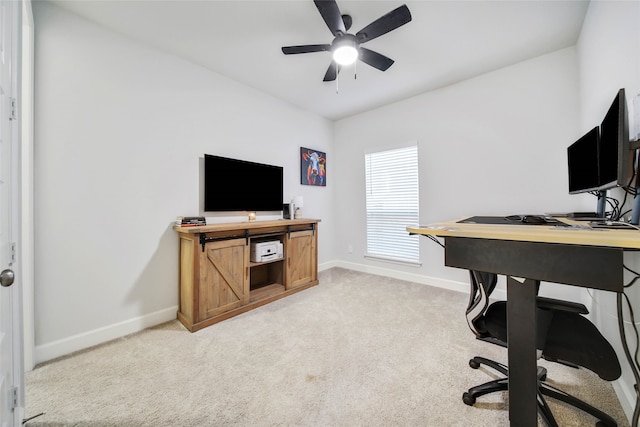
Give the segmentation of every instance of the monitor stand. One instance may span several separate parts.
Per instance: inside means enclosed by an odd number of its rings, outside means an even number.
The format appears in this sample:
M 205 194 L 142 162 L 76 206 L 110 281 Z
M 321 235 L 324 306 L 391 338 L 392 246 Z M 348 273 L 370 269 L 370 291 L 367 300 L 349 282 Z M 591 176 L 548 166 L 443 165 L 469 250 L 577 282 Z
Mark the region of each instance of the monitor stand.
M 634 199 L 632 211 L 632 217 L 630 223 L 631 224 L 635 225 L 639 225 L 640 219 L 640 194 L 637 194 L 640 192 L 640 188 L 636 188 L 636 193 L 637 193 Z
M 637 146 L 635 150 L 636 170 L 635 186 L 636 188 L 636 195 L 634 199 L 632 210 L 632 216 L 630 224 L 635 225 L 639 225 L 640 219 L 640 180 L 637 175 L 639 170 L 640 164 L 640 150 L 637 150 Z M 639 144 L 640 140 L 636 140 L 631 142 L 635 144 Z
M 597 194 L 597 205 L 596 216 L 599 218 L 606 218 L 606 202 L 607 190 L 600 190 Z

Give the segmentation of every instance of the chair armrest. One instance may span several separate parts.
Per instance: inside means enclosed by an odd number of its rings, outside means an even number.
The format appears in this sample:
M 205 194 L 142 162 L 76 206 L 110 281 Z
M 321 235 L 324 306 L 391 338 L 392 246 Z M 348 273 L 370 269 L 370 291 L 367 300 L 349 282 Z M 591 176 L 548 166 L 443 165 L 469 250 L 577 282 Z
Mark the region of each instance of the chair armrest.
M 588 314 L 589 312 L 583 304 L 567 301 L 537 296 L 537 302 L 538 308 L 550 310 L 555 310 L 560 311 L 571 312 L 581 314 Z

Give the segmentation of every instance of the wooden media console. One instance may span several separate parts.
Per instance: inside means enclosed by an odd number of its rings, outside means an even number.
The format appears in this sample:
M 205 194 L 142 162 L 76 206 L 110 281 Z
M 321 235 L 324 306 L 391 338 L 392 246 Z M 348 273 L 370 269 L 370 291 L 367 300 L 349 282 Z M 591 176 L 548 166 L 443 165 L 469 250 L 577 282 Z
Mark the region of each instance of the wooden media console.
M 317 235 L 319 219 L 293 219 L 219 224 L 191 227 L 173 227 L 179 234 L 179 306 L 177 318 L 192 332 L 318 284 Z M 269 256 L 267 261 L 252 261 L 250 256 L 252 243 L 282 243 L 282 257 Z

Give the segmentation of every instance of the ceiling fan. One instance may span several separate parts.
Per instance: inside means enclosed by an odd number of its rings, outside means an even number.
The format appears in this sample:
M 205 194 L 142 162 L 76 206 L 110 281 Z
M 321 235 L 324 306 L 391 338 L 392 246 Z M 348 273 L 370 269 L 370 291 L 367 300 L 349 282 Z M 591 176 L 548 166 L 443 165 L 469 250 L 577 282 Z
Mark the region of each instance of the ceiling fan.
M 364 43 L 370 41 L 395 29 L 411 21 L 411 14 L 407 6 L 403 5 L 384 15 L 354 34 L 348 33 L 352 23 L 352 17 L 348 15 L 342 15 L 335 0 L 313 0 L 326 24 L 334 36 L 332 44 L 323 44 L 287 46 L 281 48 L 285 55 L 327 51 L 333 52 L 333 59 L 324 77 L 323 81 L 332 81 L 336 79 L 342 65 L 349 65 L 359 59 L 363 62 L 381 71 L 386 71 L 395 61 L 381 54 L 361 46 Z

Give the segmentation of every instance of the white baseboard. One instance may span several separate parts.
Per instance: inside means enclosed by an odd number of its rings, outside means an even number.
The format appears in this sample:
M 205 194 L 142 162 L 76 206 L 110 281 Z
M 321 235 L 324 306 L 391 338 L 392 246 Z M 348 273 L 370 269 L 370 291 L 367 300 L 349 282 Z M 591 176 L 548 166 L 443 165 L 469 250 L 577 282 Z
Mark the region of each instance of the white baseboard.
M 45 344 L 35 346 L 34 352 L 35 358 L 35 365 L 47 361 L 115 339 L 125 336 L 162 323 L 176 319 L 177 306 L 173 306 L 168 308 L 121 322 L 65 338 L 60 340 Z
M 338 262 L 337 260 L 333 260 L 324 263 L 320 263 L 318 266 L 318 271 L 320 272 L 335 267 L 339 267 Z
M 633 385 L 629 385 L 627 381 L 622 377 L 612 382 L 612 385 L 616 394 L 627 417 L 627 421 L 631 423 L 636 403 L 636 397 Z
M 318 267 L 320 271 L 333 267 L 337 267 L 378 275 L 385 276 L 401 280 L 409 281 L 468 294 L 469 290 L 469 284 L 465 283 L 428 276 L 421 274 L 410 273 L 397 270 L 374 266 L 343 261 L 339 260 L 327 262 Z

